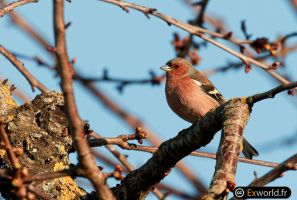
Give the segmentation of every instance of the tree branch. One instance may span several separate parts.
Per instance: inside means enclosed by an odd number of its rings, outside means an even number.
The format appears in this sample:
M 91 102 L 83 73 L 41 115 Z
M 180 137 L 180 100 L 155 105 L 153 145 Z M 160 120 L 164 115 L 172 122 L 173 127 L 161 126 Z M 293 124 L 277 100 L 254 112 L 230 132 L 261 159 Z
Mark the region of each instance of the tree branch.
M 21 164 L 20 164 L 19 160 L 15 154 L 13 148 L 10 143 L 8 136 L 4 128 L 4 126 L 0 121 L 0 136 L 1 140 L 4 144 L 5 150 L 7 151 L 9 162 L 10 160 L 13 169 L 16 170 L 20 169 L 21 168 Z
M 208 34 L 214 37 L 226 39 L 226 35 L 209 31 L 200 27 L 194 26 L 180 21 L 169 16 L 163 14 L 156 11 L 156 9 L 150 8 L 132 3 L 127 2 L 123 1 L 111 0 L 101 0 L 101 1 L 119 6 L 126 11 L 130 8 L 137 10 L 144 13 L 146 15 L 152 15 L 163 20 L 169 24 L 169 25 L 173 25 L 182 29 L 188 32 L 193 35 L 195 35 L 208 42 L 209 42 L 218 47 L 242 60 L 244 64 L 248 65 L 253 64 L 259 67 L 267 72 L 282 83 L 288 83 L 289 81 L 271 69 L 271 67 L 254 59 L 244 55 L 222 44 L 211 38 L 206 36 L 205 34 Z M 228 37 L 228 40 L 238 45 L 238 44 L 251 43 L 251 41 L 247 41 L 234 39 Z
M 240 99 L 234 99 L 227 102 L 227 103 L 208 113 L 200 120 L 195 123 L 190 127 L 179 132 L 177 136 L 161 144 L 157 151 L 154 153 L 152 158 L 147 161 L 144 165 L 128 174 L 120 186 L 118 186 L 114 189 L 118 199 L 140 199 L 146 196 L 149 189 L 153 187 L 167 175 L 172 167 L 176 165 L 177 162 L 195 150 L 209 143 L 217 131 L 221 129 L 223 121 L 222 112 L 228 104 L 233 105 L 242 104 Z M 231 109 L 241 109 L 238 107 L 234 107 Z
M 92 135 L 91 136 L 97 139 L 94 139 L 88 140 L 90 147 L 107 146 L 116 145 L 123 149 L 127 150 L 142 151 L 140 152 L 155 153 L 158 149 L 158 147 L 154 146 L 147 146 L 128 143 L 127 141 L 122 141 L 124 140 L 120 137 L 108 138 L 99 136 L 99 135 L 94 132 L 90 134 Z M 242 157 L 239 157 L 237 161 L 242 162 L 261 166 L 272 167 L 272 168 L 276 167 L 280 164 L 278 163 L 265 161 L 261 160 L 257 160 L 253 159 L 253 160 Z M 217 159 L 216 154 L 212 153 L 203 152 L 197 151 L 192 151 L 190 155 L 192 156 L 208 158 L 216 160 Z M 120 154 L 119 160 L 121 161 L 121 157 L 125 158 L 126 157 Z M 114 153 L 118 155 L 119 152 Z
M 284 172 L 288 170 L 297 170 L 297 165 L 296 167 L 297 159 L 297 154 L 295 154 L 280 164 L 275 168 L 270 171 L 263 176 L 259 178 L 256 178 L 253 182 L 248 185 L 250 187 L 262 187 L 280 177 L 281 177 Z
M 65 30 L 64 15 L 64 0 L 54 0 L 54 19 L 55 41 L 56 48 L 55 50 L 59 67 L 60 74 L 62 81 L 61 85 L 65 102 L 66 113 L 70 123 L 72 137 L 74 142 L 75 147 L 78 153 L 78 157 L 79 163 L 84 172 L 84 176 L 88 178 L 93 184 L 97 192 L 98 198 L 103 199 L 110 200 L 115 199 L 110 189 L 105 183 L 105 179 L 103 175 L 97 166 L 93 158 L 84 133 L 84 122 L 80 118 L 76 107 L 73 89 L 73 82 L 72 78 L 73 74 L 73 69 L 71 64 L 69 61 L 66 48 Z
M 243 131 L 248 121 L 250 112 L 248 104 L 243 104 L 240 100 L 234 103 L 225 106 L 223 114 L 223 127 L 220 145 L 217 152 L 217 156 L 216 163 L 215 172 L 210 186 L 209 193 L 202 198 L 203 200 L 214 199 L 225 199 L 231 189 L 232 191 L 235 186 L 235 175 L 238 162 L 239 155 L 241 152 L 243 136 Z
M 248 96 L 246 100 L 248 104 L 252 105 L 257 102 L 268 98 L 274 98 L 275 95 L 281 92 L 292 89 L 296 87 L 297 87 L 297 81 L 289 83 L 286 84 L 283 84 L 266 92 L 261 93 L 253 95 L 254 96 Z
M 104 145 L 120 162 L 127 170 L 129 172 L 133 171 L 135 169 L 133 165 L 127 160 L 126 156 L 121 153 L 110 143 L 111 144 L 108 144 Z M 89 134 L 92 137 L 97 139 L 92 139 L 93 142 L 97 143 L 98 142 L 102 144 L 102 141 L 106 140 L 100 134 L 93 132 Z M 153 192 L 158 199 L 164 199 L 164 196 L 160 190 L 157 187 L 153 189 Z M 89 139 L 88 142 L 90 146 L 90 147 L 94 147 L 93 146 L 92 142 L 91 143 Z M 103 146 L 102 145 L 98 145 L 101 146 Z
M 48 89 L 37 79 L 25 68 L 24 64 L 20 61 L 11 53 L 5 48 L 1 45 L 0 46 L 0 53 L 6 57 L 24 76 L 27 80 L 31 86 L 31 87 L 34 92 L 34 88 L 36 87 L 43 93 L 47 93 L 48 91 Z
M 13 9 L 19 6 L 21 6 L 28 3 L 35 3 L 39 1 L 37 0 L 18 0 L 20 1 L 13 2 L 5 6 L 0 9 L 0 17 L 2 17 L 8 12 L 13 11 Z
M 102 77 L 84 78 L 83 82 L 111 82 L 116 84 L 117 85 L 116 88 L 120 93 L 122 93 L 125 87 L 129 85 L 136 84 L 151 84 L 152 86 L 156 85 L 160 85 L 160 84 L 165 78 L 165 76 L 164 75 L 160 76 L 158 76 L 152 71 L 150 71 L 150 78 L 142 79 L 127 79 L 110 77 L 108 71 L 104 69 Z M 80 79 L 83 77 L 79 76 L 74 76 L 74 79 Z

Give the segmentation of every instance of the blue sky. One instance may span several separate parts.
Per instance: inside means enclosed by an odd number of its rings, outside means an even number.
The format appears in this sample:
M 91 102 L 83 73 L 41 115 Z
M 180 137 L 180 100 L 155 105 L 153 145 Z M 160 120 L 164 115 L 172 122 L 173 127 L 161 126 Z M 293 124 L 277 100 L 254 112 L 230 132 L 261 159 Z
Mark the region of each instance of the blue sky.
M 185 37 L 187 33 L 153 17 L 149 20 L 141 13 L 131 10 L 129 14 L 125 13 L 118 7 L 97 1 L 74 1 L 65 4 L 66 10 L 65 20 L 72 23 L 67 32 L 67 38 L 69 57 L 77 59 L 76 68 L 87 76 L 101 76 L 103 69 L 107 68 L 111 76 L 122 78 L 148 78 L 150 69 L 161 75 L 159 67 L 175 56 L 171 43 L 173 32 L 177 32 Z M 246 19 L 248 30 L 255 37 L 265 36 L 273 40 L 279 35 L 296 31 L 297 18 L 286 1 L 257 0 L 241 1 L 231 0 L 219 1 L 211 0 L 207 10 L 208 14 L 221 18 L 238 37 L 243 38 L 240 28 L 240 21 Z M 296 153 L 297 145 L 288 145 L 268 151 L 261 149 L 261 145 L 271 141 L 275 142 L 289 135 L 296 135 L 297 129 L 296 119 L 297 111 L 296 96 L 292 97 L 282 93 L 275 98 L 260 102 L 255 105 L 245 132 L 246 138 L 259 150 L 260 156 L 256 159 L 279 162 Z M 164 85 L 153 87 L 149 85 L 135 85 L 127 87 L 122 95 L 118 93 L 114 84 L 98 82 L 97 86 L 104 90 L 108 96 L 131 113 L 141 119 L 155 132 L 165 140 L 175 136 L 182 129 L 191 125 L 176 116 L 167 105 L 164 93 Z M 227 98 L 250 95 L 270 89 L 279 84 L 268 75 L 256 67 L 250 73 L 245 74 L 243 69 L 214 75 L 210 78 L 220 91 Z M 105 136 L 115 136 L 119 134 L 133 132 L 128 126 L 117 118 L 78 85 L 76 85 L 76 98 L 81 117 L 89 121 L 93 129 Z M 32 56 L 37 55 L 49 59 L 43 50 L 24 34 L 10 24 L 8 15 L 0 19 L 0 44 L 13 51 L 26 54 Z M 52 1 L 41 1 L 36 4 L 26 5 L 15 10 L 30 22 L 53 44 Z M 132 1 L 140 4 L 155 8 L 160 12 L 167 14 L 186 22 L 194 17 L 194 13 L 180 1 L 164 0 Z M 216 47 L 209 45 L 198 53 L 203 57 L 198 69 L 205 70 L 221 66 L 228 61 L 237 61 L 238 59 Z M 215 164 L 213 160 L 189 156 L 184 160 L 197 176 L 208 186 L 212 176 Z M 20 73 L 12 67 L 10 63 L 0 56 L 0 75 L 6 77 L 18 87 L 27 93 L 29 97 L 34 97 L 38 92 L 32 94 L 30 87 Z M 237 185 L 242 186 L 246 185 L 254 179 L 254 170 L 260 176 L 269 171 L 269 168 L 239 163 L 236 177 Z M 27 68 L 48 87 L 54 90 L 59 90 L 59 80 L 48 70 L 40 68 L 30 61 L 24 61 Z M 289 186 L 292 191 L 291 199 L 297 199 L 297 172 L 286 172 L 285 176 L 269 184 L 275 186 Z M 163 181 L 188 192 L 194 192 L 193 188 L 181 177 L 177 171 L 174 171 Z M 136 166 L 141 166 L 151 155 L 146 153 L 123 151 L 130 155 L 128 160 Z M 297 78 L 296 53 L 288 57 L 285 71 L 289 74 L 293 81 Z M 219 134 L 214 139 L 204 150 L 215 152 L 218 144 Z M 147 199 L 156 199 L 153 195 Z

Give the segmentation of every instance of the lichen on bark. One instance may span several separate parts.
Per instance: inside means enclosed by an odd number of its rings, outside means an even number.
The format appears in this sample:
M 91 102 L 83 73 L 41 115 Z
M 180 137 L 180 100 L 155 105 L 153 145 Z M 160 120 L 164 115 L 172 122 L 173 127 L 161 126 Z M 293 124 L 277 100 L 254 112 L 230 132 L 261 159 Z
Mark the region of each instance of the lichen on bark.
M 68 122 L 65 114 L 63 110 L 64 104 L 63 94 L 53 91 L 48 93 L 37 95 L 35 99 L 30 102 L 18 107 L 14 106 L 14 117 L 9 120 L 11 121 L 6 120 L 6 129 L 8 133 L 11 144 L 14 147 L 21 147 L 24 151 L 23 155 L 19 158 L 22 166 L 27 168 L 30 175 L 40 174 L 58 171 L 69 168 L 70 163 L 69 159 L 69 155 L 73 149 L 71 136 L 68 132 Z M 84 190 L 79 188 L 71 177 L 63 177 L 44 181 L 34 182 L 33 185 L 40 190 L 54 198 L 59 199 L 78 199 L 85 194 Z M 0 167 L 11 168 L 10 163 L 5 155 L 0 160 Z

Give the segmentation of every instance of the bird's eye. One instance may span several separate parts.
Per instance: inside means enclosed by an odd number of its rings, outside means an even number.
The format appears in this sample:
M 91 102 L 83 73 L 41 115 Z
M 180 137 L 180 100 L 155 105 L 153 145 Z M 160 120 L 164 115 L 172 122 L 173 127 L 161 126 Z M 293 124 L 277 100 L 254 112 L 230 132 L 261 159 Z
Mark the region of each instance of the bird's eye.
M 180 66 L 176 64 L 171 67 L 174 69 L 178 69 Z

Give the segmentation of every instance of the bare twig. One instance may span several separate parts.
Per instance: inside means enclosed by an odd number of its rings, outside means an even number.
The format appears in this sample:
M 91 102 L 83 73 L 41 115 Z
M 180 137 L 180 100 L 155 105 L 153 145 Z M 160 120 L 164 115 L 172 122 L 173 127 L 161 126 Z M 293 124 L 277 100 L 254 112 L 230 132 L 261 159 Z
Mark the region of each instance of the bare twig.
M 17 87 L 14 91 L 13 89 L 13 93 L 17 98 L 25 103 L 30 101 L 29 97 L 22 91 L 19 89 Z M 0 77 L 0 81 L 1 83 L 4 79 L 3 77 Z
M 13 11 L 13 9 L 19 6 L 21 6 L 28 3 L 35 3 L 39 1 L 37 0 L 18 0 L 20 1 L 13 2 L 5 6 L 0 9 L 0 17 L 2 17 L 8 12 Z
M 243 158 L 245 157 L 239 157 L 238 161 L 241 162 L 257 165 L 262 166 L 271 167 L 273 168 L 278 166 L 280 164 L 278 163 L 265 161 L 259 160 L 252 159 L 254 160 Z M 203 152 L 201 152 L 195 151 L 190 154 L 190 155 L 195 156 L 209 158 L 217 160 L 216 159 L 216 154 Z
M 10 162 L 11 162 L 13 169 L 17 170 L 21 168 L 21 164 L 20 164 L 19 160 L 15 154 L 13 150 L 13 148 L 10 143 L 8 136 L 4 128 L 4 126 L 0 121 L 0 135 L 3 141 L 5 149 L 6 149 L 8 156 Z
M 150 76 L 152 77 L 145 79 L 138 79 L 134 80 L 130 79 L 126 79 L 110 77 L 107 70 L 104 70 L 103 73 L 102 77 L 96 77 L 92 78 L 88 77 L 89 78 L 84 78 L 83 82 L 111 82 L 116 84 L 117 85 L 116 87 L 119 92 L 122 93 L 124 88 L 129 85 L 136 84 L 150 84 L 154 86 L 155 85 L 160 85 L 160 84 L 165 78 L 165 76 L 164 75 L 160 76 L 158 76 L 152 71 L 150 72 Z M 83 78 L 74 76 L 75 80 L 77 78 Z
M 116 149 L 113 145 L 109 145 L 112 143 L 104 145 L 121 163 L 127 170 L 129 172 L 133 171 L 135 169 L 133 165 L 127 160 L 126 156 L 121 153 L 117 150 Z M 160 190 L 156 187 L 153 191 L 153 192 L 159 200 L 164 198 L 164 196 Z M 104 140 L 104 139 L 100 134 L 93 132 L 89 134 L 91 135 L 90 136 L 95 138 L 100 141 Z M 89 144 L 92 148 L 92 141 L 91 143 L 89 139 Z
M 101 1 L 119 6 L 121 8 L 125 11 L 128 11 L 128 7 L 139 11 L 142 12 L 146 15 L 152 15 L 163 20 L 169 24 L 170 25 L 174 25 L 195 35 L 196 35 L 197 31 L 199 33 L 205 33 L 217 38 L 226 39 L 226 35 L 219 33 L 210 31 L 197 26 L 193 26 L 189 24 L 185 23 L 171 17 L 158 12 L 154 8 L 150 8 L 129 2 L 112 0 L 99 0 Z M 252 42 L 253 41 L 242 40 L 234 38 L 228 38 L 228 41 L 231 41 L 232 43 L 239 44 L 248 44 Z
M 116 145 L 123 149 L 128 150 L 140 151 L 149 153 L 153 153 L 157 151 L 158 147 L 152 146 L 148 146 L 132 144 L 122 140 L 120 137 L 108 138 L 98 137 L 98 135 L 93 132 L 91 136 L 97 139 L 89 140 L 89 142 L 90 146 L 95 147 L 109 145 Z M 252 159 L 254 160 L 243 158 L 245 157 L 239 157 L 239 162 L 242 162 L 261 166 L 272 167 L 276 167 L 280 164 L 278 163 L 259 160 Z M 212 153 L 202 152 L 198 151 L 194 151 L 189 155 L 199 157 L 210 158 L 216 160 L 216 154 Z
M 98 198 L 109 200 L 115 199 L 110 189 L 105 183 L 105 179 L 103 175 L 99 169 L 96 165 L 95 161 L 92 157 L 84 132 L 84 122 L 80 118 L 76 107 L 74 95 L 73 90 L 73 82 L 72 78 L 73 74 L 73 69 L 71 64 L 69 61 L 66 48 L 65 32 L 64 13 L 64 0 L 54 0 L 54 20 L 55 38 L 56 52 L 59 69 L 62 82 L 61 86 L 62 88 L 65 101 L 66 113 L 70 123 L 72 136 L 78 155 L 79 164 L 80 164 L 84 172 L 84 174 L 93 184 L 97 192 Z
M 48 91 L 48 89 L 37 79 L 25 68 L 24 64 L 20 61 L 11 53 L 5 48 L 1 45 L 0 46 L 0 53 L 6 57 L 17 69 L 21 72 L 30 84 L 33 91 L 36 86 L 42 93 L 47 93 Z
M 173 45 L 175 49 L 177 58 L 178 57 L 183 57 L 181 58 L 189 57 L 190 60 L 193 65 L 195 65 L 199 64 L 200 58 L 198 54 L 198 49 L 200 45 L 195 43 L 193 39 L 193 35 L 191 34 L 190 34 L 183 39 L 181 41 L 179 36 L 176 32 L 174 35 Z M 201 8 L 199 9 L 199 13 L 196 18 L 196 19 L 190 21 L 189 23 L 196 26 L 204 28 L 203 27 L 204 19 L 206 7 L 207 7 L 209 0 L 203 0 L 194 4 L 195 6 Z M 201 43 L 205 45 L 205 42 Z
M 68 169 L 66 169 L 62 171 L 51 172 L 47 173 L 40 174 L 30 175 L 29 176 L 24 178 L 24 182 L 26 183 L 30 183 L 36 181 L 40 181 L 47 180 L 51 179 L 64 177 L 69 176 L 73 177 L 78 175 L 75 170 L 77 169 L 73 167 L 74 168 Z
M 243 20 L 241 22 L 241 29 L 246 39 L 249 40 L 252 35 L 247 32 L 246 22 L 247 21 Z
M 38 66 L 42 66 L 47 68 L 50 69 L 56 70 L 57 68 L 52 66 L 47 62 L 39 56 L 32 56 L 26 55 L 21 53 L 11 52 L 14 56 L 20 59 L 25 60 L 31 61 L 36 63 Z
M 290 82 L 274 71 L 270 69 L 270 66 L 260 62 L 254 59 L 244 55 L 234 50 L 211 38 L 206 36 L 205 34 L 208 34 L 215 37 L 222 38 L 226 38 L 226 35 L 221 34 L 219 33 L 215 33 L 202 28 L 185 23 L 171 17 L 158 12 L 155 9 L 149 8 L 132 3 L 124 2 L 126 1 L 106 0 L 101 0 L 101 1 L 116 5 L 126 9 L 131 8 L 137 10 L 146 14 L 149 14 L 157 17 L 171 25 L 171 24 L 199 37 L 204 40 L 211 43 L 216 46 L 231 54 L 235 56 L 241 60 L 246 64 L 253 64 L 263 69 L 273 76 L 275 78 L 283 83 L 287 83 Z M 239 40 L 230 38 L 227 39 L 238 45 L 239 44 L 246 44 L 246 43 L 250 44 L 252 41 Z
M 297 154 L 295 154 L 280 164 L 275 168 L 270 171 L 263 176 L 254 180 L 253 182 L 249 184 L 249 187 L 259 187 L 264 186 L 269 183 L 278 178 L 281 177 L 284 172 L 288 170 L 297 170 L 297 165 L 296 167 L 297 159 Z
M 14 12 L 12 12 L 8 15 L 10 16 L 12 21 L 16 26 L 20 28 L 37 42 L 37 44 L 41 45 L 44 49 L 46 49 L 51 46 L 44 37 L 45 37 L 44 35 L 40 34 L 33 28 L 31 24 L 30 24 L 21 17 L 16 13 Z M 52 57 L 54 55 L 52 54 L 48 54 Z
M 35 194 L 37 196 L 44 200 L 53 200 L 53 198 L 52 198 L 48 195 L 42 191 L 35 187 L 31 184 L 28 186 L 27 185 L 27 189 L 31 192 Z
M 289 83 L 286 84 L 283 84 L 266 92 L 262 93 L 256 94 L 252 96 L 247 97 L 247 103 L 252 105 L 253 104 L 257 102 L 268 98 L 272 98 L 277 94 L 284 91 L 292 89 L 296 87 L 297 87 L 297 81 Z
M 198 16 L 197 17 L 196 21 L 198 26 L 203 27 L 204 19 L 205 11 L 207 6 L 209 2 L 209 0 L 202 0 L 200 3 L 200 11 Z
M 244 63 L 240 62 L 242 61 L 239 61 L 235 62 L 230 62 L 225 65 L 218 67 L 210 69 L 204 70 L 203 73 L 207 76 L 211 76 L 215 74 L 216 73 L 221 72 L 225 72 L 232 69 L 240 69 L 243 65 L 244 67 Z M 257 57 L 253 58 L 260 61 L 268 58 L 270 56 L 267 54 L 262 56 Z

